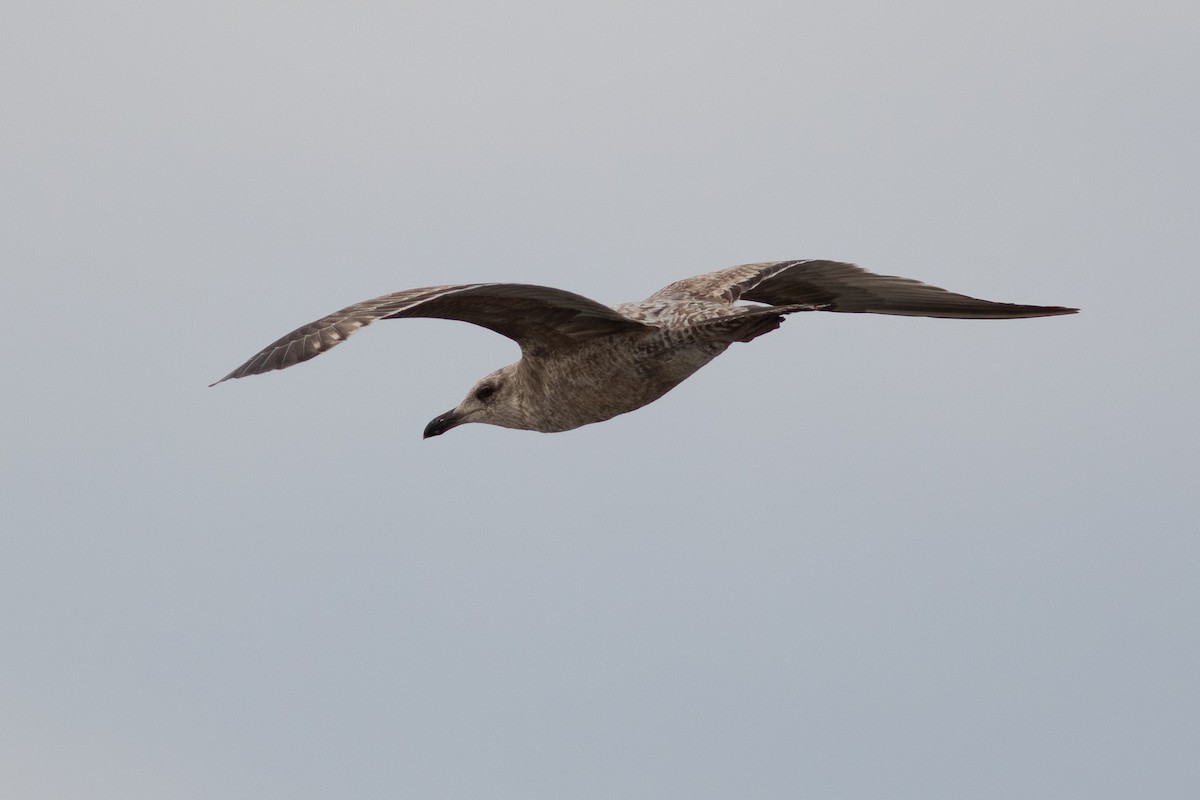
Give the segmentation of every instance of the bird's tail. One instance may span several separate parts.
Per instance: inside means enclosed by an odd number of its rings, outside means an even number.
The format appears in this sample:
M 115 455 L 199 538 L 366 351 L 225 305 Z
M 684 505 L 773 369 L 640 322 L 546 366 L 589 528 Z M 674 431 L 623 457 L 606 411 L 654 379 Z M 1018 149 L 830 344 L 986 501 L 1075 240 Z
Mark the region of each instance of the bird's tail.
M 823 310 L 824 306 L 811 304 L 795 304 L 791 305 L 757 308 L 749 307 L 740 307 L 738 313 L 707 320 L 694 326 L 699 330 L 718 338 L 725 339 L 730 342 L 749 342 L 758 337 L 775 330 L 780 326 L 786 314 L 801 311 Z

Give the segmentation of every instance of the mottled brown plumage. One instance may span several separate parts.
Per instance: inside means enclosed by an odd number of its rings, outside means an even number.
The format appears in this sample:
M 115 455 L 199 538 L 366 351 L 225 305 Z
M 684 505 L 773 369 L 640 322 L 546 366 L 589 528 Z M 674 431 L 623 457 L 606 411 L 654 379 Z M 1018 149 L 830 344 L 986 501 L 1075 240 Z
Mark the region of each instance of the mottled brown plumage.
M 786 314 L 808 310 L 974 319 L 1010 319 L 1075 313 L 1075 308 L 997 303 L 954 293 L 910 279 L 872 274 L 852 264 L 813 260 L 752 263 L 696 276 L 670 284 L 643 301 L 607 307 L 582 296 L 553 288 L 520 284 L 472 284 L 439 286 L 393 293 L 352 305 L 286 334 L 217 382 L 285 368 L 317 356 L 378 319 L 432 317 L 464 321 L 489 328 L 518 342 L 522 359 L 483 377 L 456 408 L 434 419 L 424 430 L 428 438 L 470 421 L 545 432 L 564 431 L 631 411 L 656 400 L 736 342 L 748 342 L 778 327 Z

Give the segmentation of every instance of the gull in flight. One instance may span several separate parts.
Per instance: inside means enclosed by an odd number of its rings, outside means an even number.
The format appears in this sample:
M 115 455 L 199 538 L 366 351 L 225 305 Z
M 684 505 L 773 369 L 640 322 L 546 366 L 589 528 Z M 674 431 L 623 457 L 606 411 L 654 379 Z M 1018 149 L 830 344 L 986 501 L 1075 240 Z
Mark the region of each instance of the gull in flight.
M 1014 319 L 1076 313 L 1074 308 L 993 302 L 950 292 L 912 279 L 874 274 L 851 264 L 816 259 L 747 264 L 676 281 L 642 301 L 610 307 L 571 292 L 543 286 L 505 283 L 447 285 L 401 291 L 354 304 L 303 326 L 273 342 L 216 383 L 285 368 L 319 355 L 377 320 L 421 317 L 457 320 L 482 326 L 517 341 L 523 358 L 478 380 L 458 406 L 432 420 L 423 431 L 426 439 L 468 422 L 544 432 L 560 432 L 608 419 L 652 403 L 737 342 L 748 342 L 779 327 L 787 313 L 818 311 L 974 319 Z

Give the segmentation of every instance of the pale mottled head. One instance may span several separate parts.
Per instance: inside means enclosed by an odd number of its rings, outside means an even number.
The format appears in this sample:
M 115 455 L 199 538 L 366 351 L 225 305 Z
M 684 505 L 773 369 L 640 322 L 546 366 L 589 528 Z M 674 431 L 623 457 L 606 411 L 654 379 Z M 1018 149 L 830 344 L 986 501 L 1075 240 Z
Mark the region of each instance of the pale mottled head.
M 454 409 L 438 416 L 427 425 L 423 434 L 424 438 L 436 436 L 462 424 L 481 423 L 519 429 L 536 430 L 525 408 L 525 388 L 521 382 L 517 364 L 512 364 L 496 370 L 478 381 L 470 390 L 464 400 Z

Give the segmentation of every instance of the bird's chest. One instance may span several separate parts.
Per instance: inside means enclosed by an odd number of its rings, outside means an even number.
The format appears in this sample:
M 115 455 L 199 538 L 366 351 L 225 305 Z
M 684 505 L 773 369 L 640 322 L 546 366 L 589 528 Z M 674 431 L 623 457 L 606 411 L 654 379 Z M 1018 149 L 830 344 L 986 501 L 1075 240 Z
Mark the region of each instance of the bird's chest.
M 608 343 L 608 345 L 581 348 L 556 363 L 550 380 L 542 385 L 546 403 L 579 424 L 598 421 L 637 409 L 657 399 L 710 361 L 723 350 L 724 346 L 703 343 L 670 341 L 670 337 L 654 336 Z

